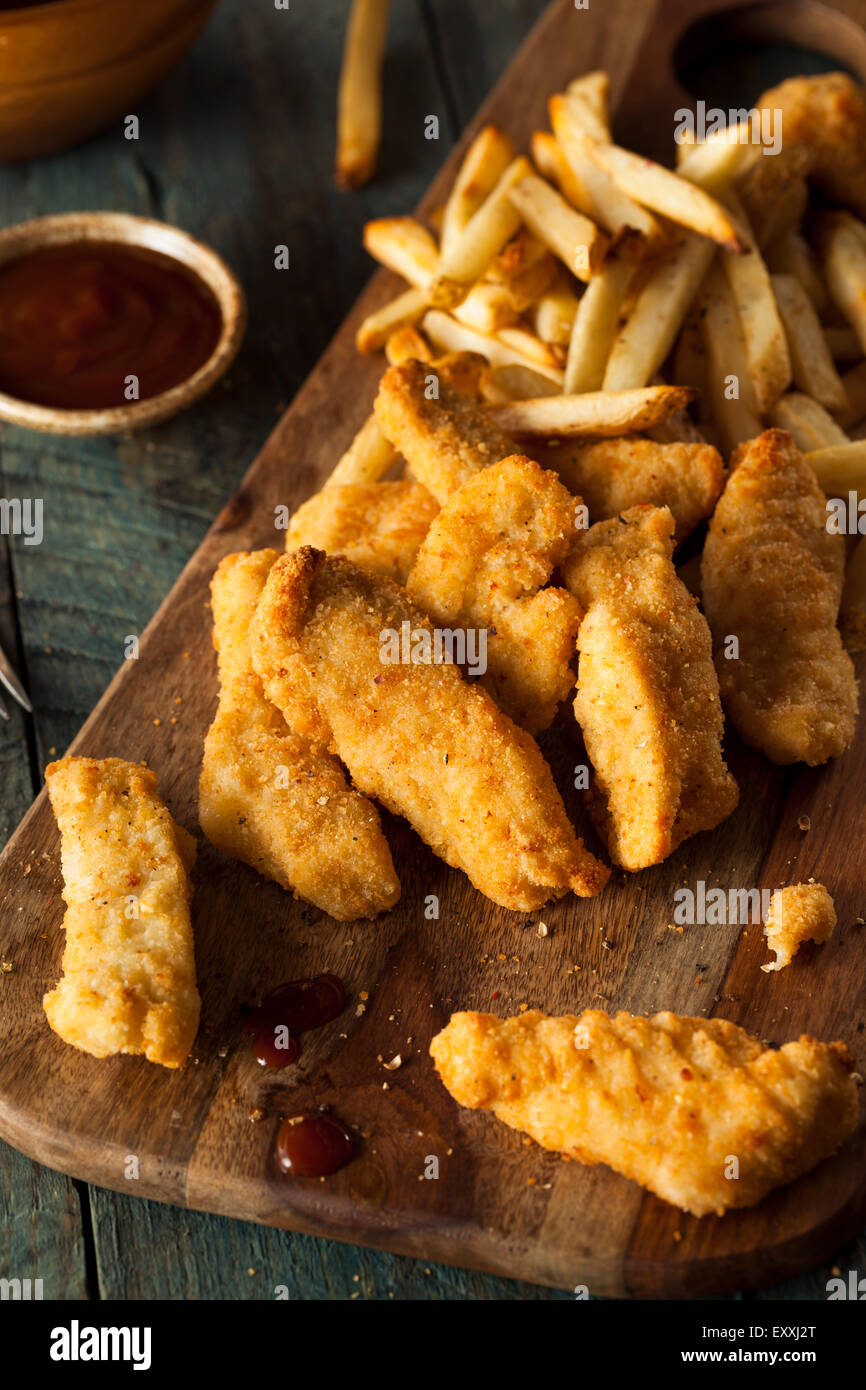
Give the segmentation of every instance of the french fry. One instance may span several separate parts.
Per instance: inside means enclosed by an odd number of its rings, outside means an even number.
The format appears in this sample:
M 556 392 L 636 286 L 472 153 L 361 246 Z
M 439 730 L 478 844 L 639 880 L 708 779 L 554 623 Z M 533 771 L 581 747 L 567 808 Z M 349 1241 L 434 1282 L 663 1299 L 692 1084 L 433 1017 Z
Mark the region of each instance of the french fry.
M 578 79 L 569 85 L 565 94 L 565 99 L 571 108 L 575 122 L 583 135 L 590 139 L 604 143 L 609 142 L 611 138 L 609 122 L 592 96 L 588 98 Z
M 486 280 L 503 287 L 513 309 L 519 314 L 524 313 L 548 290 L 557 277 L 559 268 L 558 261 L 547 248 L 527 228 L 522 227 L 494 258 L 486 274 Z
M 492 191 L 469 220 L 440 261 L 438 273 L 431 288 L 431 302 L 435 307 L 452 308 L 461 303 L 474 283 L 481 278 L 500 249 L 516 232 L 521 224 L 521 218 L 510 199 L 511 189 L 532 170 L 529 161 L 525 156 L 517 156 L 503 173 Z
M 674 247 L 660 263 L 640 293 L 626 322 L 618 333 L 608 360 L 603 384 L 605 390 L 613 391 L 646 386 L 664 362 L 715 254 L 714 244 L 706 238 L 690 233 L 681 233 Z
M 553 347 L 544 342 L 535 334 L 524 328 L 516 327 L 509 327 L 500 330 L 496 336 L 502 342 L 512 348 L 526 360 L 540 368 L 557 367 L 557 358 Z
M 866 441 L 859 440 L 807 452 L 805 458 L 814 470 L 819 484 L 828 497 L 847 497 L 848 491 L 856 491 L 860 497 L 866 495 Z
M 622 191 L 610 176 L 589 155 L 584 134 L 572 104 L 564 94 L 552 96 L 548 104 L 552 128 L 573 174 L 573 182 L 567 194 L 577 208 L 612 235 L 622 231 L 626 226 L 642 232 L 649 248 L 656 249 L 664 243 L 665 235 L 657 219 L 637 202 Z
M 725 204 L 731 211 L 736 220 L 743 247 L 749 253 L 744 255 L 724 254 L 722 261 L 741 321 L 749 366 L 759 413 L 766 413 L 791 382 L 792 370 L 786 335 L 773 292 L 770 276 L 740 202 L 730 190 L 725 195 Z
M 782 236 L 767 249 L 766 259 L 768 267 L 773 273 L 792 274 L 800 281 L 812 301 L 817 312 L 823 317 L 831 306 L 829 296 L 815 259 L 807 243 L 799 231 L 792 230 Z
M 492 405 L 503 405 L 515 400 L 533 399 L 548 395 L 559 395 L 559 386 L 533 369 L 517 365 L 509 366 L 487 367 L 481 374 L 479 381 L 479 394 L 486 403 Z
M 471 218 L 494 188 L 516 154 L 513 144 L 504 133 L 491 124 L 483 128 L 471 143 L 456 178 L 443 212 L 440 233 L 440 247 L 443 254 L 450 253 Z
M 532 135 L 530 147 L 533 160 L 541 175 L 557 187 L 566 199 L 575 207 L 587 213 L 585 190 L 575 174 L 555 136 L 548 131 L 537 131 Z
M 809 297 L 799 280 L 792 275 L 773 275 L 770 280 L 787 339 L 794 383 L 805 395 L 813 398 L 830 411 L 844 411 L 848 404 L 844 387 L 826 342 L 819 318 Z
M 858 541 L 848 563 L 841 603 L 839 622 L 844 644 L 847 650 L 854 652 L 866 649 L 866 536 Z
M 695 393 L 686 387 L 657 386 L 634 390 L 615 392 L 604 391 L 517 401 L 490 409 L 489 415 L 506 434 L 538 436 L 545 438 L 584 438 L 594 436 L 608 437 L 649 428 L 686 407 Z
M 675 345 L 672 369 L 672 378 L 679 384 L 691 386 L 703 395 L 706 390 L 707 362 L 697 314 L 693 310 L 687 317 Z
M 845 408 L 836 414 L 837 422 L 845 430 L 859 423 L 866 415 L 866 361 L 861 361 L 841 378 L 846 401 Z
M 337 183 L 347 189 L 367 183 L 374 171 L 381 135 L 382 101 L 382 70 L 390 0 L 353 0 L 347 26 L 338 93 L 337 142 L 335 174 Z
M 619 188 L 635 201 L 679 224 L 715 241 L 734 254 L 744 250 L 743 242 L 725 207 L 699 186 L 653 162 L 638 156 L 616 145 L 586 140 L 586 149 L 590 156 L 614 181 Z
M 363 246 L 375 259 L 419 289 L 427 291 L 434 280 L 439 264 L 439 250 L 431 233 L 414 218 L 406 216 L 375 219 L 364 224 Z
M 493 333 L 518 322 L 520 316 L 515 307 L 510 293 L 504 286 L 493 283 L 480 282 L 473 287 L 462 303 L 453 310 L 455 317 L 468 326 L 487 333 Z
M 508 343 L 500 336 L 486 335 L 468 327 L 443 311 L 432 309 L 426 313 L 421 326 L 424 333 L 437 347 L 446 352 L 468 351 L 481 354 L 491 366 L 520 365 L 539 372 L 552 381 L 561 389 L 564 378 L 563 372 L 558 368 L 541 364 L 536 359 Z
M 356 346 L 360 352 L 367 354 L 380 350 L 394 333 L 419 321 L 427 306 L 427 298 L 424 291 L 413 287 L 405 291 L 380 309 L 369 315 L 362 323 L 356 333 Z
M 698 300 L 698 317 L 706 358 L 706 391 L 712 418 L 724 453 L 729 455 L 739 444 L 760 434 L 762 426 L 750 373 L 742 327 L 727 278 L 717 263 L 708 274 Z
M 580 302 L 566 276 L 562 275 L 561 279 L 546 292 L 535 304 L 531 317 L 537 335 L 544 343 L 566 346 L 570 343 L 574 323 Z
M 699 142 L 682 141 L 677 144 L 677 174 L 701 186 L 709 193 L 728 187 L 738 178 L 743 176 L 747 168 L 754 160 L 756 151 L 752 141 L 751 121 L 747 120 L 708 134 L 707 139 Z
M 602 133 L 604 138 L 610 139 L 609 98 L 609 74 L 602 70 L 594 70 L 576 77 L 567 85 L 566 94 L 569 98 L 579 98 L 589 109 L 595 119 L 596 127 Z
M 863 357 L 863 351 L 856 333 L 851 328 L 824 327 L 822 331 L 827 348 L 834 362 L 850 363 L 860 361 Z
M 422 361 L 433 362 L 433 354 L 422 334 L 412 326 L 403 326 L 390 335 L 385 344 L 385 354 L 389 365 L 411 358 Z
M 448 352 L 435 359 L 432 364 L 438 376 L 466 395 L 479 396 L 479 385 L 482 374 L 487 370 L 486 359 L 480 354 L 474 351 L 458 350 Z
M 603 261 L 608 245 L 607 239 L 594 222 L 572 208 L 558 192 L 542 178 L 530 172 L 512 185 L 509 195 L 512 204 L 532 233 L 553 252 L 577 278 L 587 282 Z
M 769 413 L 769 421 L 775 427 L 787 430 L 791 434 L 799 448 L 805 453 L 851 442 L 838 424 L 818 402 L 807 395 L 791 391 L 779 399 Z
M 375 416 L 371 414 L 365 422 L 325 483 L 325 488 L 334 485 L 369 483 L 381 480 L 397 460 L 397 453 L 383 436 Z
M 626 255 L 611 255 L 587 287 L 579 303 L 572 330 L 565 369 L 564 391 L 567 395 L 602 389 L 609 356 L 618 331 L 621 313 L 626 294 L 635 272 L 635 263 Z
M 851 214 L 842 212 L 824 213 L 819 224 L 819 244 L 824 272 L 831 299 L 842 312 L 857 334 L 861 347 L 866 355 L 866 229 L 861 233 L 861 226 Z

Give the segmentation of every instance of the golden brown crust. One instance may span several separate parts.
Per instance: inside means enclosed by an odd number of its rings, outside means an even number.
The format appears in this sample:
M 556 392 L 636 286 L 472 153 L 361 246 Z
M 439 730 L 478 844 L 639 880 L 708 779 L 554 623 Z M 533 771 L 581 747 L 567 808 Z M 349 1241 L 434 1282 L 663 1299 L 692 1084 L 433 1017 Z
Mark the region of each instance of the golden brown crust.
M 144 767 L 114 758 L 102 760 L 68 756 L 47 766 L 45 782 L 60 831 L 66 940 L 61 981 L 42 1001 L 50 1026 L 63 1040 L 99 1058 L 119 1053 L 144 1054 L 150 1061 L 174 1068 L 184 1064 L 198 1029 L 200 1003 L 197 989 L 189 908 L 192 891 L 187 874 L 194 857 L 194 841 L 174 821 L 156 791 L 156 775 Z
M 852 1060 L 843 1043 L 822 1044 L 805 1035 L 777 1050 L 765 1046 L 726 1020 L 682 1017 L 665 1011 L 647 1019 L 621 1012 L 612 1017 L 597 1010 L 551 1019 L 534 1010 L 504 1021 L 490 1014 L 457 1013 L 431 1043 L 430 1052 L 444 1085 L 461 1105 L 492 1110 L 501 1121 L 530 1136 L 542 1146 L 588 1164 L 605 1163 L 673 1204 L 698 1216 L 755 1205 L 773 1188 L 789 1183 L 835 1151 L 857 1125 L 858 1103 Z
M 408 463 L 414 476 L 433 494 L 440 506 L 472 475 L 488 465 L 519 451 L 511 439 L 497 429 L 474 399 L 458 390 L 443 375 L 437 375 L 436 366 L 409 359 L 387 369 L 381 380 L 375 404 L 375 413 L 383 434 Z M 429 399 L 429 381 L 436 377 L 438 395 Z
M 771 972 L 780 970 L 789 964 L 804 941 L 826 942 L 832 934 L 837 920 L 833 899 L 823 885 L 814 882 L 787 886 L 773 892 L 764 927 L 768 948 L 776 953 L 776 960 L 762 966 L 762 971 Z
M 768 430 L 736 451 L 733 469 L 709 527 L 702 563 L 703 604 L 711 630 L 724 707 L 745 741 L 779 764 L 803 761 L 814 766 L 841 754 L 853 738 L 858 698 L 853 666 L 836 627 L 845 564 L 845 538 L 827 531 L 825 499 L 808 464 L 786 431 Z
M 829 195 L 832 200 L 850 208 L 861 217 L 866 217 L 866 98 L 861 87 L 845 72 L 835 72 L 791 78 L 764 93 L 757 104 L 760 110 L 781 111 L 783 140 L 786 146 L 798 144 L 811 152 L 810 180 Z
M 407 585 L 408 592 L 440 626 L 487 628 L 487 670 L 481 681 L 503 711 L 532 734 L 547 728 L 575 682 L 571 664 L 581 612 L 577 599 L 563 589 L 543 588 L 566 555 L 573 537 L 576 502 L 556 476 L 523 456 L 512 456 L 486 468 L 463 484 L 440 512 L 419 551 Z
M 672 563 L 673 521 L 668 508 L 634 507 L 615 519 L 595 524 L 576 545 L 562 572 L 587 613 L 578 632 L 579 670 L 575 711 L 596 776 L 590 807 L 615 862 L 632 871 L 663 861 L 687 836 L 713 828 L 735 808 L 739 791 L 722 757 L 723 718 L 708 629 L 693 597 L 679 579 Z
M 253 660 L 269 697 L 278 707 L 296 709 L 299 689 L 293 670 L 300 663 L 331 731 L 331 747 L 348 767 L 358 788 L 409 820 L 421 837 L 448 863 L 463 870 L 482 893 L 509 909 L 527 911 L 570 890 L 587 895 L 600 891 L 609 873 L 576 839 L 549 770 L 535 742 L 498 710 L 486 691 L 463 680 L 456 665 L 390 660 L 382 636 L 423 633 L 432 644 L 433 629 L 426 616 L 397 585 L 341 560 L 306 547 L 279 560 L 268 578 L 252 629 Z
M 420 483 L 408 479 L 361 484 L 329 485 L 309 499 L 292 516 L 286 535 L 286 550 L 296 549 L 303 545 L 311 545 L 330 554 L 341 555 L 362 566 L 405 584 L 420 547 L 439 509 L 435 499 Z

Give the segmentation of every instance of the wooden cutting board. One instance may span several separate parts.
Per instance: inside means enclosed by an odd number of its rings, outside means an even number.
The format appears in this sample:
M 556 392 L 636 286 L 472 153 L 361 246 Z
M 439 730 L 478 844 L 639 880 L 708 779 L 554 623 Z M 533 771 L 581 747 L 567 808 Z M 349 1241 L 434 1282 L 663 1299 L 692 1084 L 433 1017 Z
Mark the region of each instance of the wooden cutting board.
M 488 1115 L 459 1110 L 436 1078 L 426 1051 L 431 1037 L 460 1007 L 514 1014 L 523 1004 L 556 1014 L 593 1007 L 722 1016 L 781 1043 L 805 1031 L 849 1043 L 863 1068 L 866 1058 L 866 930 L 854 924 L 864 913 L 866 730 L 847 755 L 821 770 L 775 768 L 727 736 L 728 758 L 743 790 L 739 809 L 717 832 L 688 841 L 667 864 L 632 877 L 617 874 L 602 896 L 590 902 L 569 898 L 527 920 L 494 907 L 434 857 L 406 827 L 385 817 L 404 891 L 399 907 L 381 921 L 342 927 L 201 843 L 193 908 L 203 1021 L 191 1063 L 178 1075 L 129 1057 L 99 1062 L 62 1044 L 48 1029 L 40 1000 L 60 974 L 62 905 L 57 831 L 44 793 L 37 799 L 0 861 L 1 956 L 15 968 L 0 977 L 0 1135 L 32 1158 L 83 1180 L 144 1197 L 559 1286 L 587 1285 L 594 1295 L 703 1295 L 777 1280 L 823 1260 L 858 1229 L 866 1214 L 864 1127 L 833 1160 L 750 1211 L 703 1219 L 687 1217 L 606 1169 L 566 1163 L 524 1142 Z M 393 276 L 377 274 L 142 637 L 139 658 L 125 663 L 71 747 L 75 753 L 147 760 L 175 816 L 194 832 L 202 739 L 216 705 L 216 682 L 208 606 L 208 581 L 220 557 L 231 551 L 281 543 L 273 509 L 297 505 L 317 488 L 369 411 L 382 361 L 357 356 L 352 338 L 359 319 L 395 292 Z M 594 0 L 586 11 L 564 0 L 546 13 L 479 116 L 504 126 L 522 146 L 545 117 L 545 98 L 578 72 L 604 66 L 611 74 L 618 137 L 649 154 L 670 152 L 674 109 L 691 103 L 674 78 L 670 59 L 684 30 L 719 5 L 708 0 Z M 767 956 L 759 927 L 670 927 L 676 887 L 768 888 L 812 877 L 827 883 L 836 900 L 840 926 L 828 946 L 807 948 L 778 976 L 759 971 Z M 262 1072 L 241 1032 L 242 1007 L 277 982 L 332 969 L 347 982 L 352 1001 L 341 1019 L 306 1037 L 299 1065 L 281 1072 Z M 326 1103 L 364 1135 L 357 1160 L 328 1181 L 279 1181 L 270 1154 L 281 1114 Z M 832 7 L 759 6 L 767 35 L 808 43 L 866 71 L 865 5 L 842 0 Z M 571 781 L 580 748 L 567 713 L 543 741 L 576 822 L 585 820 Z M 442 203 L 460 154 L 455 152 L 421 209 Z M 718 33 L 729 41 L 746 21 L 725 15 Z M 439 920 L 423 915 L 429 894 L 440 897 Z M 381 1065 L 398 1053 L 404 1065 L 392 1072 Z

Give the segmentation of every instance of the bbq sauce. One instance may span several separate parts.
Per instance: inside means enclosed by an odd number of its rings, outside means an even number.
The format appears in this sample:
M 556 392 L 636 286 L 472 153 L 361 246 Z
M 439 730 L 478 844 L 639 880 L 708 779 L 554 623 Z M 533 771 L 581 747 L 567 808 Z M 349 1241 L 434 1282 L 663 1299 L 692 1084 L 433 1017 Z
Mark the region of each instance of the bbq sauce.
M 245 1032 L 252 1034 L 254 1054 L 261 1066 L 283 1068 L 294 1062 L 300 1053 L 299 1035 L 335 1019 L 347 1005 L 345 991 L 339 977 L 327 973 L 315 977 L 284 983 L 267 994 L 259 1007 L 250 1014 L 242 1026 Z
M 278 1132 L 275 1147 L 275 1159 L 282 1173 L 295 1177 L 325 1177 L 338 1171 L 349 1163 L 355 1153 L 355 1141 L 351 1133 L 338 1121 L 326 1115 L 309 1113 L 285 1119 Z
M 190 378 L 212 355 L 222 332 L 222 315 L 215 297 L 203 282 L 174 259 L 148 249 L 107 241 L 85 241 L 42 248 L 0 265 L 0 391 L 34 404 L 63 409 L 99 409 L 127 405 L 158 395 Z

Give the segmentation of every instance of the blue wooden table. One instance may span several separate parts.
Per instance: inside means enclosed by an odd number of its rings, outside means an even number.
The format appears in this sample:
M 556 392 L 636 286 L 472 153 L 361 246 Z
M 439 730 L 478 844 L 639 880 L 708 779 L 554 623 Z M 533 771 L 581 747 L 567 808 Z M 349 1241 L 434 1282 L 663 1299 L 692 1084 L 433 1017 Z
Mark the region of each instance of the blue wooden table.
M 214 245 L 236 269 L 248 293 L 251 326 L 231 377 L 197 408 L 158 429 L 128 438 L 73 441 L 4 428 L 0 434 L 0 496 L 43 499 L 45 540 L 37 547 L 0 535 L 0 642 L 17 660 L 37 709 L 31 721 L 15 709 L 10 724 L 0 724 L 0 838 L 6 839 L 41 785 L 44 763 L 63 752 L 123 657 L 124 639 L 143 628 L 353 301 L 372 268 L 360 244 L 365 219 L 411 210 L 462 129 L 544 7 L 539 0 L 393 0 L 386 81 L 384 143 L 377 180 L 351 196 L 334 191 L 332 176 L 335 94 L 347 0 L 294 0 L 289 10 L 277 10 L 272 0 L 225 0 L 189 58 L 139 107 L 140 139 L 126 141 L 122 123 L 86 146 L 56 158 L 0 169 L 0 225 L 52 212 L 101 208 L 151 215 L 180 225 Z M 39 1167 L 0 1143 L 0 1277 L 41 1277 L 45 1299 L 271 1299 L 282 1285 L 293 1299 L 566 1299 L 568 1294 L 140 1201 L 79 1183 Z M 824 1298 L 829 1268 L 749 1298 Z M 291 267 L 282 296 L 274 296 L 271 269 L 277 244 L 290 246 Z M 866 1243 L 862 1240 L 835 1261 L 843 1271 L 866 1267 Z M 424 139 L 425 116 L 439 115 L 440 140 Z

